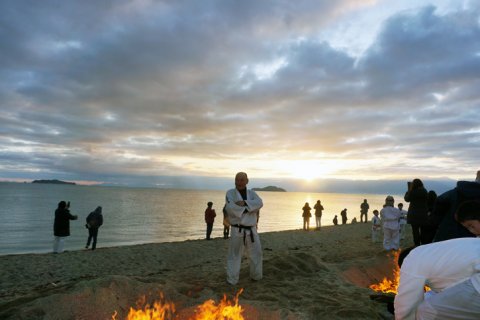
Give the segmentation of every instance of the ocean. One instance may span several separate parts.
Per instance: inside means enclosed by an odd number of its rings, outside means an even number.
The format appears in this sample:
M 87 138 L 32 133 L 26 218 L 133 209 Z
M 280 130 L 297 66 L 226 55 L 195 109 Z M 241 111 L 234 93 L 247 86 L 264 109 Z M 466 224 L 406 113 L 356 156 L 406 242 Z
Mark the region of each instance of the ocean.
M 212 234 L 214 238 L 223 237 L 222 212 L 226 190 L 192 190 L 88 186 L 21 183 L 0 183 L 0 255 L 32 253 L 45 253 L 52 252 L 54 212 L 60 200 L 71 201 L 70 211 L 80 217 L 70 223 L 71 236 L 66 239 L 65 250 L 79 250 L 84 248 L 88 234 L 85 224 L 85 217 L 98 206 L 103 207 L 104 224 L 99 231 L 97 248 L 128 245 L 204 239 L 206 227 L 204 220 L 204 213 L 208 201 L 212 201 L 217 214 Z M 373 209 L 381 209 L 386 195 L 369 194 L 314 193 L 302 192 L 258 192 L 264 203 L 260 213 L 258 229 L 259 233 L 265 232 L 301 229 L 303 225 L 302 208 L 307 201 L 311 207 L 320 199 L 325 209 L 322 218 L 322 225 L 333 225 L 332 220 L 335 214 L 340 218 L 340 211 L 347 207 L 349 223 L 354 216 L 359 220 L 361 203 L 365 198 L 370 205 L 369 219 L 371 219 Z M 403 202 L 403 196 L 394 195 L 396 202 Z M 315 220 L 312 216 L 310 226 L 315 227 Z M 408 209 L 408 203 L 403 207 Z

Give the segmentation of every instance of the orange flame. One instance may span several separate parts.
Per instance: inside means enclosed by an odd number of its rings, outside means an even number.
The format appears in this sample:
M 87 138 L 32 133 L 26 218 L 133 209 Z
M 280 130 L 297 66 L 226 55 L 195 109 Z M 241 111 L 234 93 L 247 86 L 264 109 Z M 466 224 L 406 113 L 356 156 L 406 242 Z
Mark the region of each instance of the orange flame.
M 244 310 L 238 303 L 239 295 L 243 292 L 242 288 L 236 295 L 234 301 L 229 301 L 224 293 L 224 295 L 222 300 L 217 304 L 211 299 L 206 301 L 201 305 L 197 306 L 195 310 L 195 315 L 189 318 L 188 320 L 245 320 L 242 314 Z M 145 302 L 145 297 L 142 297 L 137 304 L 138 309 L 131 308 L 126 319 L 127 320 L 173 320 L 178 319 L 175 313 L 175 305 L 171 302 L 165 301 L 163 294 L 160 294 L 160 301 L 154 302 L 153 306 Z M 118 311 L 116 311 L 112 316 L 112 320 L 117 320 Z
M 384 279 L 379 283 L 370 285 L 369 288 L 373 289 L 375 291 L 385 293 L 392 293 L 396 294 L 399 282 L 400 274 L 400 270 L 398 266 L 398 258 L 400 251 L 395 251 L 393 255 L 395 267 L 393 271 L 393 279 L 389 279 L 386 277 L 382 278 Z
M 400 269 L 398 266 L 398 259 L 400 252 L 400 250 L 397 251 L 394 251 L 393 257 L 394 259 L 394 263 L 395 267 L 393 271 L 393 279 L 389 279 L 385 277 L 383 279 L 380 283 L 371 285 L 368 287 L 377 292 L 397 294 L 400 277 Z M 432 290 L 425 284 L 424 289 L 425 292 Z

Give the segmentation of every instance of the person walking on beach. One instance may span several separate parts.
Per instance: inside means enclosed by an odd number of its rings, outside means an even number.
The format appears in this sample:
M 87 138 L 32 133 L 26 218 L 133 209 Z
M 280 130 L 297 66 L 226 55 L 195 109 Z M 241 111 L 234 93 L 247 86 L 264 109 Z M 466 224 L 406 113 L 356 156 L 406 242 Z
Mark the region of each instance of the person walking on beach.
M 420 179 L 414 179 L 413 181 L 407 183 L 408 189 L 404 197 L 405 201 L 410 203 L 408 210 L 407 223 L 411 224 L 414 244 L 416 246 L 427 243 L 429 233 L 427 229 L 429 225 L 428 212 L 428 193 Z
M 212 238 L 210 237 L 213 229 L 214 220 L 216 216 L 216 213 L 214 209 L 212 208 L 213 204 L 212 202 L 208 202 L 207 205 L 207 207 L 205 211 L 205 221 L 207 225 L 206 234 L 206 240 L 210 240 Z
M 385 206 L 381 209 L 380 214 L 383 230 L 384 236 L 383 245 L 385 250 L 398 250 L 400 245 L 400 241 L 399 230 L 400 229 L 399 222 L 401 215 L 400 210 L 394 207 L 394 198 L 390 195 L 385 198 Z
M 88 215 L 86 219 L 86 227 L 88 230 L 89 234 L 85 248 L 88 249 L 90 245 L 91 241 L 92 243 L 92 250 L 95 250 L 96 248 L 98 232 L 99 229 L 103 224 L 102 206 L 98 206 L 95 210 Z
M 347 210 L 346 208 L 341 211 L 342 224 L 346 224 L 348 219 L 347 216 Z
M 60 253 L 64 252 L 64 246 L 66 237 L 70 236 L 70 220 L 75 220 L 79 217 L 76 215 L 72 215 L 69 210 L 70 202 L 68 204 L 64 201 L 60 201 L 57 208 L 55 212 L 54 227 L 54 237 L 55 237 L 54 241 L 53 252 L 56 253 Z
M 333 219 L 333 223 L 335 226 L 338 225 L 338 217 L 336 214 Z
M 360 218 L 360 222 L 362 222 L 367 223 L 368 219 L 368 215 L 369 205 L 367 201 L 367 199 L 364 199 L 363 203 L 361 203 L 360 208 L 361 209 L 360 212 L 361 213 Z M 364 221 L 363 219 L 364 216 Z
M 226 202 L 225 207 L 232 230 L 231 232 L 227 257 L 227 282 L 232 285 L 238 284 L 242 258 L 245 248 L 249 259 L 250 276 L 252 280 L 256 281 L 262 279 L 263 275 L 263 262 L 262 249 L 259 236 L 256 228 L 259 210 L 263 207 L 263 202 L 256 192 L 246 187 L 249 181 L 246 172 L 238 172 L 235 177 L 235 188 L 228 190 L 226 194 Z
M 374 216 L 372 219 L 372 241 L 373 243 L 377 243 L 379 239 L 381 228 L 381 220 L 379 217 L 379 211 L 377 210 L 373 210 L 373 214 Z
M 317 200 L 316 204 L 314 205 L 315 213 L 316 224 L 316 228 L 318 231 L 321 227 L 321 222 L 322 212 L 324 209 L 324 207 L 322 205 L 320 200 Z
M 403 203 L 398 203 L 398 205 L 397 206 L 401 213 L 401 216 L 399 222 L 400 230 L 399 228 L 400 240 L 404 240 L 405 238 L 405 232 L 407 221 L 407 211 L 403 210 Z
M 309 223 L 311 215 L 311 207 L 310 207 L 308 202 L 307 201 L 302 209 L 303 211 L 302 215 L 303 219 L 303 230 L 309 231 Z

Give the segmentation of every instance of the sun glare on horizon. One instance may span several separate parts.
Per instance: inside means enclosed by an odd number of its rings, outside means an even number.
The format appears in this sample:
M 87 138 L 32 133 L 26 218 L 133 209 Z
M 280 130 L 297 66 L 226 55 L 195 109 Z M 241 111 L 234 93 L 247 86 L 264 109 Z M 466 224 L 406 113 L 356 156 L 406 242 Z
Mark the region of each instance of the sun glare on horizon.
M 301 179 L 308 183 L 313 181 L 319 178 L 324 178 L 330 176 L 336 172 L 339 168 L 338 164 L 331 161 L 311 160 L 286 160 L 278 163 L 278 169 L 286 173 L 293 178 Z

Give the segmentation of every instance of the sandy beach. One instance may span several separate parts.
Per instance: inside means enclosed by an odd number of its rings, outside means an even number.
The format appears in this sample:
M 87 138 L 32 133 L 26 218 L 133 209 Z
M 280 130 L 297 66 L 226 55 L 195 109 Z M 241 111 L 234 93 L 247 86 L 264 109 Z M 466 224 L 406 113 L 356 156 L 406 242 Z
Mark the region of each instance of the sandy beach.
M 112 315 L 117 312 L 116 319 L 125 319 L 129 311 L 143 295 L 148 302 L 156 301 L 163 293 L 164 299 L 175 304 L 178 319 L 188 319 L 197 306 L 209 299 L 220 301 L 224 294 L 231 300 L 243 288 L 238 300 L 247 319 L 392 319 L 384 304 L 370 299 L 370 295 L 374 293 L 368 286 L 381 280 L 385 275 L 390 276 L 393 269 L 392 257 L 383 250 L 381 243 L 373 244 L 370 237 L 371 224 L 358 223 L 345 225 L 324 227 L 319 231 L 308 231 L 298 230 L 263 233 L 259 229 L 264 255 L 264 279 L 257 281 L 250 280 L 248 274 L 248 260 L 243 261 L 239 284 L 233 287 L 226 282 L 225 267 L 228 241 L 218 237 L 211 241 L 201 240 L 107 248 L 102 248 L 102 236 L 100 232 L 97 250 L 70 251 L 60 254 L 32 254 L 0 256 L 0 319 L 112 319 Z M 403 242 L 405 247 L 411 243 L 410 233 L 407 229 L 407 239 Z

